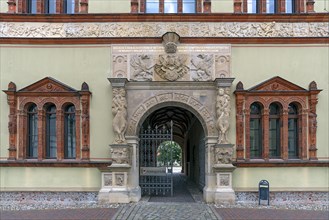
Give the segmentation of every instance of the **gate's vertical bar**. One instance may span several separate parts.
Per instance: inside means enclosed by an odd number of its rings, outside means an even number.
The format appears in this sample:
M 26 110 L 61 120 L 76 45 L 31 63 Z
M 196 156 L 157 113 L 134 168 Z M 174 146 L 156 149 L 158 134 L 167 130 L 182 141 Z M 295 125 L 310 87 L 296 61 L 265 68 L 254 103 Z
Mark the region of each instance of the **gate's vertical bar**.
M 173 142 L 172 144 L 173 138 L 173 122 L 171 119 L 171 130 L 170 145 L 170 155 L 171 171 L 171 196 L 173 196 L 173 169 L 172 154 L 172 146 Z

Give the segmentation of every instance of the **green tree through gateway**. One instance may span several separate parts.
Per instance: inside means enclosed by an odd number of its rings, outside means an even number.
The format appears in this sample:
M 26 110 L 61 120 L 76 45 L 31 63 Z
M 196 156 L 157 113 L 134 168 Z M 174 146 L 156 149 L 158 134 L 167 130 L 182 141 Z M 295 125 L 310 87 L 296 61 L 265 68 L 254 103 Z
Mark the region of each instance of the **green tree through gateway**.
M 171 166 L 171 162 L 170 164 L 171 158 L 171 154 L 172 156 L 172 161 L 174 164 L 172 165 L 178 164 L 176 165 L 181 166 L 182 152 L 181 148 L 176 142 L 172 141 L 166 141 L 162 143 L 161 143 L 158 148 L 157 151 L 157 165 L 158 167 L 165 166 Z

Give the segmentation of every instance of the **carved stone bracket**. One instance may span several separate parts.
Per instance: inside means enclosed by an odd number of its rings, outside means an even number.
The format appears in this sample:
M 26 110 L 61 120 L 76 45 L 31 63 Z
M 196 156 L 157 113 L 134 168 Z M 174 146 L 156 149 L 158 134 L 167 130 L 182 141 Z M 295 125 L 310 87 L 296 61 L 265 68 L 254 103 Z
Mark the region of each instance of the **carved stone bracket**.
M 130 151 L 131 146 L 126 144 L 111 144 L 110 147 L 110 156 L 112 159 L 112 163 L 111 167 L 130 167 L 131 163 L 131 149 Z

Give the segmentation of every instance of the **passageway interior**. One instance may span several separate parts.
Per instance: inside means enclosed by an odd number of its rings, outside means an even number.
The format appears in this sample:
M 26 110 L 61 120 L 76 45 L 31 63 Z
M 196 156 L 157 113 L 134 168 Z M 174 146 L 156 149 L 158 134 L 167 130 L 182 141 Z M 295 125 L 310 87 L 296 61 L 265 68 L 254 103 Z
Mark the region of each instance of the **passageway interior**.
M 182 155 L 180 161 L 175 161 L 177 167 L 181 167 L 180 173 L 174 173 L 174 198 L 188 199 L 188 182 L 190 191 L 193 190 L 196 192 L 196 187 L 200 193 L 205 185 L 205 144 L 204 138 L 205 136 L 203 128 L 200 122 L 196 116 L 188 110 L 181 107 L 169 106 L 154 111 L 146 118 L 142 126 L 144 128 L 153 128 L 157 127 L 160 128 L 164 127 L 170 130 L 171 126 L 171 120 L 173 123 L 173 141 L 178 144 L 181 148 Z M 158 198 L 156 199 L 152 197 L 150 201 L 155 200 L 153 201 L 162 200 Z M 178 202 L 180 199 L 173 199 Z

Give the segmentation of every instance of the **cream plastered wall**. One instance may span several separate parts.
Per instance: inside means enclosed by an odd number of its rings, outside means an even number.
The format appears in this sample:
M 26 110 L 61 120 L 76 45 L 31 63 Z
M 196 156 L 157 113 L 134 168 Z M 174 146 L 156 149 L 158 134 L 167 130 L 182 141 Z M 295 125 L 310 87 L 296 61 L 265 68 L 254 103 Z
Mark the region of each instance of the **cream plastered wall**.
M 284 167 L 280 168 L 240 168 L 236 169 L 233 173 L 233 186 L 234 190 L 239 191 L 258 191 L 258 184 L 262 179 L 269 181 L 270 185 L 270 191 L 328 191 L 329 181 L 329 172 L 328 168 L 320 167 L 309 167 L 305 168 L 299 167 Z
M 1 167 L 0 170 L 1 175 L 0 182 L 0 190 L 13 191 L 21 190 L 28 191 L 97 191 L 100 189 L 101 185 L 100 171 L 96 168 L 28 168 L 18 168 L 14 167 L 10 168 L 5 168 Z
M 7 13 L 8 9 L 8 7 L 7 0 L 0 0 L 0 13 Z
M 315 12 L 322 13 L 328 13 L 329 11 L 329 0 L 315 0 L 314 8 Z
M 84 81 L 88 83 L 92 94 L 90 110 L 91 154 L 91 160 L 102 160 L 109 157 L 108 145 L 112 143 L 113 136 L 111 106 L 112 94 L 110 84 L 107 79 L 110 75 L 111 64 L 110 59 L 110 45 L 83 45 L 65 46 L 53 45 L 43 46 L 21 45 L 1 45 L 0 50 L 0 79 L 1 90 L 6 90 L 10 80 L 16 83 L 18 90 L 45 77 L 50 76 L 74 88 L 79 90 Z M 322 91 L 319 96 L 318 112 L 318 130 L 317 137 L 318 155 L 320 159 L 328 159 L 328 105 L 328 70 L 329 50 L 327 45 L 232 45 L 232 76 L 236 78 L 232 87 L 232 107 L 229 139 L 235 144 L 235 102 L 233 92 L 237 83 L 242 81 L 246 90 L 274 76 L 280 76 L 294 83 L 307 89 L 310 82 L 314 79 Z M 61 182 L 58 186 L 69 187 L 76 185 L 80 187 L 79 182 L 84 170 L 91 170 L 83 168 L 1 168 L 1 177 L 10 180 L 1 182 L 2 187 L 16 187 L 15 179 L 18 180 L 28 170 L 36 169 L 36 173 L 42 175 L 54 170 L 56 181 Z M 255 186 L 254 180 L 262 179 L 266 173 L 271 173 L 278 169 L 288 176 L 294 176 L 299 169 L 312 174 L 305 177 L 310 177 L 324 187 L 327 183 L 326 176 L 321 174 L 328 172 L 328 168 L 263 168 L 256 172 L 257 168 L 238 168 L 234 173 L 236 187 L 251 188 Z M 1 159 L 6 159 L 8 155 L 8 107 L 5 93 L 0 92 L 1 103 L 0 112 L 0 155 Z M 97 185 L 100 180 L 100 175 L 98 169 L 91 169 L 95 178 L 88 180 L 93 182 L 91 188 Z M 26 180 L 30 186 L 47 187 L 49 183 L 45 180 L 37 184 L 31 180 Z M 309 180 L 303 177 L 296 186 L 308 187 Z M 80 176 L 72 180 L 72 184 L 66 185 L 66 175 Z M 240 172 L 250 175 L 249 179 L 244 180 Z M 272 187 L 281 187 L 281 181 L 274 182 Z M 65 175 L 57 174 L 61 169 L 65 170 Z M 319 175 L 313 174 L 313 169 L 318 171 Z M 74 169 L 79 169 L 80 174 Z
M 130 13 L 131 9 L 131 1 L 129 0 L 89 0 L 88 11 L 90 13 Z
M 211 3 L 211 9 L 212 13 L 233 13 L 234 11 L 234 9 L 233 0 L 212 0 Z

